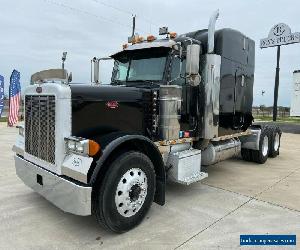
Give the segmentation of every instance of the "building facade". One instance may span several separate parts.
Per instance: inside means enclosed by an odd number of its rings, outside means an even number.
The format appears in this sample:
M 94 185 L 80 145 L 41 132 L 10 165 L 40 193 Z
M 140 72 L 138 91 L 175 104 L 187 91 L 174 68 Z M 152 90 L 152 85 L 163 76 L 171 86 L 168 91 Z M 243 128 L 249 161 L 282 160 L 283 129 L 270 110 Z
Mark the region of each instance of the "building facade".
M 300 70 L 295 70 L 293 73 L 293 89 L 291 103 L 291 108 L 290 115 L 293 116 L 300 116 Z

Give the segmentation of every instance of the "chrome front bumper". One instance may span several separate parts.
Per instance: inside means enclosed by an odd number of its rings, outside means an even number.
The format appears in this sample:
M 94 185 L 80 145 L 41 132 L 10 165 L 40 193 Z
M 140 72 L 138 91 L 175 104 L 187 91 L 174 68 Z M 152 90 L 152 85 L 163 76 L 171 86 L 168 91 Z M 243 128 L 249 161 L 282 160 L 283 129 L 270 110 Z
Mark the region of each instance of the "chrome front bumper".
M 71 213 L 77 215 L 86 216 L 91 214 L 91 196 L 92 188 L 88 186 L 80 185 L 76 183 L 56 175 L 30 162 L 25 160 L 21 157 L 15 154 L 15 164 L 16 172 L 19 178 L 28 186 L 51 202 L 59 208 L 66 212 Z

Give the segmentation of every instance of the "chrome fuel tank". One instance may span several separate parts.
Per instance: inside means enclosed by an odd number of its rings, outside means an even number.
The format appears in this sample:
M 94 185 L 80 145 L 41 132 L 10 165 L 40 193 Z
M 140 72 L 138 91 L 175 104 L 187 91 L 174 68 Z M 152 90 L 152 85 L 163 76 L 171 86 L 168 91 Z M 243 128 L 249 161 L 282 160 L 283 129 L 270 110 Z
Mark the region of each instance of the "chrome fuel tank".
M 211 142 L 206 149 L 202 151 L 202 153 L 201 164 L 205 166 L 212 165 L 219 162 L 230 158 L 239 155 L 239 154 L 241 150 L 241 143 L 239 139 L 227 139 L 229 140 L 215 142 Z

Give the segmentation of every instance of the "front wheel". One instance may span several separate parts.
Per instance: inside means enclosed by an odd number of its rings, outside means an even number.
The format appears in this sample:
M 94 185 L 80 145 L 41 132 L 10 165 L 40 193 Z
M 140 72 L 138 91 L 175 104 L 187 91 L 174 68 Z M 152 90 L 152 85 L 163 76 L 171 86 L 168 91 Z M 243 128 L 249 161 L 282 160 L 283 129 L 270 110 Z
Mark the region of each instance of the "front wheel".
M 122 154 L 113 161 L 109 167 L 103 180 L 93 188 L 92 201 L 92 205 L 93 213 L 100 224 L 113 231 L 119 233 L 125 232 L 137 226 L 143 219 L 150 208 L 153 201 L 155 190 L 155 173 L 153 165 L 150 159 L 145 155 L 139 152 L 132 151 Z

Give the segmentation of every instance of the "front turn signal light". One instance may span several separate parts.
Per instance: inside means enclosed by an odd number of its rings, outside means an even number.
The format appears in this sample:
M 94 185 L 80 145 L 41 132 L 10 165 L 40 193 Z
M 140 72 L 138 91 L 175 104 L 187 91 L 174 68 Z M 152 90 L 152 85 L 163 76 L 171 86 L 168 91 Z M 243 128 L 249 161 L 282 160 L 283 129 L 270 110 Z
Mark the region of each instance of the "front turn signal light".
M 99 152 L 101 148 L 99 144 L 96 142 L 92 140 L 89 140 L 89 156 L 94 156 Z

